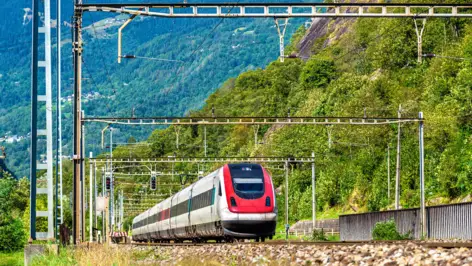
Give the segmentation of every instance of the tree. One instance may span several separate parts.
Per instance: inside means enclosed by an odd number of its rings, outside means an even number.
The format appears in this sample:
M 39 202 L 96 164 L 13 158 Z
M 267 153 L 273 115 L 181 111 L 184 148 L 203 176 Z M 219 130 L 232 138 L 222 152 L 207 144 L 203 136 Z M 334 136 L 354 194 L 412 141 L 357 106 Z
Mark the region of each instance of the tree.
M 21 249 L 26 241 L 25 234 L 21 220 L 13 217 L 12 213 L 13 207 L 15 204 L 13 196 L 17 181 L 12 178 L 12 177 L 8 175 L 1 179 L 0 180 L 0 251 L 15 251 Z
M 306 89 L 311 89 L 324 87 L 328 85 L 330 81 L 334 79 L 336 75 L 336 71 L 334 63 L 332 60 L 328 60 L 313 58 L 308 61 L 302 70 L 300 77 L 300 81 L 302 86 Z
M 128 144 L 136 143 L 137 142 L 135 138 L 132 136 L 131 135 L 128 139 Z

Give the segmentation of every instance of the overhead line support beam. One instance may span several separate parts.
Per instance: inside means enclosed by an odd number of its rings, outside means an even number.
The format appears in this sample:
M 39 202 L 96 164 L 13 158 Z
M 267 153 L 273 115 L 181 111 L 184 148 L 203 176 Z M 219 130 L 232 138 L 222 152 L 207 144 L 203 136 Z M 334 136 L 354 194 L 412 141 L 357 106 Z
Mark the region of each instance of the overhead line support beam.
M 151 117 L 143 118 L 113 117 L 88 117 L 83 119 L 83 122 L 94 122 L 111 124 L 130 125 L 204 125 L 202 126 L 211 125 L 275 125 L 273 124 L 286 125 L 288 124 L 297 125 L 382 125 L 414 122 L 418 122 L 422 119 L 416 118 L 384 118 L 346 117 Z
M 114 164 L 133 163 L 133 164 L 140 163 L 210 163 L 241 162 L 264 163 L 283 163 L 287 161 L 287 160 L 291 163 L 313 163 L 315 158 L 309 157 L 300 157 L 287 159 L 286 157 L 156 157 L 158 158 L 138 159 L 118 159 L 116 158 L 112 160 Z M 109 159 L 90 158 L 91 162 L 99 164 L 109 162 Z
M 113 3 L 107 4 L 89 3 L 76 6 L 83 11 L 94 12 L 111 12 L 134 15 L 165 17 L 190 18 L 220 18 L 224 17 L 237 18 L 241 17 L 250 18 L 270 17 L 277 18 L 303 17 L 307 18 L 312 17 L 365 17 L 382 18 L 389 17 L 393 18 L 398 17 L 425 18 L 427 17 L 458 18 L 472 17 L 472 13 L 466 13 L 472 9 L 472 4 L 446 4 L 424 3 L 308 3 L 304 2 L 292 3 L 243 3 L 236 2 L 232 3 L 133 3 L 127 4 Z

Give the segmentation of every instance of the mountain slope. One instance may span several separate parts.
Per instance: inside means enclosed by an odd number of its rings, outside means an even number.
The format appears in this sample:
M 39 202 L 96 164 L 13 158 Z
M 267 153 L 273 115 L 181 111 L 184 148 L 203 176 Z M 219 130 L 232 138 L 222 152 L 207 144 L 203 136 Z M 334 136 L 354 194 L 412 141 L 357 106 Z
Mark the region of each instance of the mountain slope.
M 197 19 L 138 18 L 125 29 L 123 43 L 124 53 L 153 58 L 179 60 L 183 63 L 138 59 L 125 61 L 121 64 L 116 63 L 116 42 L 117 28 L 127 16 L 122 16 L 87 13 L 84 17 L 84 42 L 83 83 L 84 95 L 88 97 L 84 102 L 85 116 L 130 116 L 134 108 L 136 116 L 178 116 L 199 108 L 207 97 L 228 78 L 236 76 L 242 72 L 264 66 L 278 56 L 278 38 L 272 19 L 239 20 Z M 0 42 L 0 53 L 5 63 L 0 66 L 0 136 L 26 136 L 29 132 L 30 68 L 29 64 L 31 24 L 28 19 L 31 14 L 24 10 L 30 5 L 30 1 L 17 1 L 13 3 L 1 3 L 0 13 L 10 18 L 0 25 L 0 40 L 14 40 Z M 6 164 L 19 176 L 26 175 L 28 167 L 28 143 L 24 141 L 6 145 L 9 156 Z M 72 62 L 70 29 L 65 25 L 63 35 L 63 81 L 63 97 L 72 95 Z M 71 155 L 70 137 L 71 133 L 71 103 L 66 101 L 63 104 L 64 123 L 64 155 Z M 87 151 L 99 152 L 100 131 L 103 125 L 86 125 Z M 115 135 L 117 142 L 124 142 L 131 136 L 140 139 L 146 138 L 153 128 L 122 128 Z M 63 23 L 67 24 L 72 10 L 72 3 L 66 2 L 63 8 Z M 288 36 L 295 30 L 300 20 L 294 20 L 288 30 Z

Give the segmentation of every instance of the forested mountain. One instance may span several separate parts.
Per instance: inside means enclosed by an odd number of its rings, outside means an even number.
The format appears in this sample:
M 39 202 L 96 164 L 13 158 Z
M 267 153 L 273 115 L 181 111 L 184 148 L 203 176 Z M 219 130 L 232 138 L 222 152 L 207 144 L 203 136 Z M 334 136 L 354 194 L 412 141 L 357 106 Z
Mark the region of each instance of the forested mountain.
M 136 115 L 179 115 L 209 116 L 213 107 L 217 116 L 268 116 L 285 115 L 289 108 L 292 116 L 345 116 L 396 117 L 400 104 L 402 117 L 417 117 L 420 110 L 425 114 L 425 180 L 428 205 L 469 199 L 472 192 L 471 134 L 472 92 L 472 22 L 465 19 L 427 19 L 422 51 L 439 55 L 434 58 L 424 58 L 422 63 L 417 62 L 417 41 L 413 19 L 322 19 L 323 32 L 307 34 L 302 27 L 294 35 L 288 53 L 302 49 L 308 60 L 288 59 L 283 63 L 275 61 L 278 46 L 276 33 L 271 20 L 231 22 L 227 19 L 212 33 L 212 28 L 220 21 L 199 22 L 143 19 L 125 30 L 125 52 L 139 55 L 181 60 L 189 63 L 179 64 L 136 60 L 115 64 L 115 28 L 103 29 L 100 24 L 87 28 L 84 67 L 86 92 L 97 91 L 103 96 L 85 103 L 86 115 L 100 115 L 110 110 L 109 114 L 130 115 L 132 107 L 136 107 Z M 258 129 L 259 143 L 255 143 L 253 126 L 207 126 L 208 156 L 309 156 L 315 151 L 317 171 L 317 209 L 327 214 L 386 209 L 393 205 L 393 193 L 388 198 L 387 165 L 387 148 L 390 147 L 391 180 L 390 186 L 393 191 L 397 126 L 262 126 Z M 139 158 L 162 156 L 203 156 L 203 126 L 180 126 L 180 144 L 177 149 L 175 127 L 155 130 L 143 145 L 116 148 L 114 158 Z M 418 125 L 411 123 L 401 127 L 401 205 L 405 208 L 419 205 Z M 311 217 L 311 167 L 294 164 L 290 177 L 289 196 L 291 221 Z M 2 99 L 1 131 L 8 123 L 17 127 L 22 134 L 27 133 L 27 123 L 23 130 L 19 121 L 28 115 L 26 100 L 9 98 L 8 104 L 19 102 L 15 107 L 3 108 L 8 102 Z M 87 128 L 89 143 L 98 144 L 100 126 Z M 282 175 L 272 169 L 276 186 L 283 190 Z M 116 134 L 124 139 L 139 132 L 122 130 Z M 175 170 L 187 170 L 189 166 L 175 164 Z M 280 212 L 284 211 L 283 197 L 278 197 Z M 133 181 L 147 183 L 149 176 Z M 167 23 L 165 27 L 157 27 L 156 21 Z M 65 175 L 66 189 L 71 179 Z M 70 116 L 70 105 L 63 111 Z M 22 61 L 10 59 L 10 64 Z M 201 27 L 197 23 L 210 23 Z M 14 76 L 15 70 L 7 75 Z
M 123 60 L 122 64 L 117 64 L 117 28 L 127 19 L 126 15 L 91 13 L 86 13 L 84 17 L 83 106 L 86 116 L 131 116 L 133 111 L 135 116 L 179 116 L 200 108 L 207 97 L 226 80 L 248 70 L 263 67 L 276 58 L 278 53 L 278 38 L 273 19 L 195 19 L 137 18 L 124 30 L 123 45 L 123 53 L 152 58 L 178 60 L 182 62 L 173 62 L 145 59 Z M 5 18 L 0 24 L 0 55 L 2 59 L 0 72 L 0 135 L 26 137 L 30 130 L 30 56 L 31 34 L 31 1 L 21 0 L 19 1 L 3 1 L 0 5 L 0 15 Z M 63 75 L 62 79 L 64 155 L 70 156 L 72 152 L 70 147 L 72 121 L 71 117 L 72 105 L 66 98 L 72 95 L 72 63 L 70 22 L 73 10 L 72 1 L 63 1 L 63 28 L 62 55 Z M 8 156 L 6 161 L 9 168 L 19 176 L 27 176 L 29 143 L 27 139 L 11 144 L 6 144 Z M 131 136 L 139 140 L 147 138 L 153 128 L 122 127 L 115 135 L 116 142 L 123 142 Z M 87 152 L 99 153 L 100 131 L 105 125 L 86 125 Z M 287 37 L 292 34 L 304 20 L 293 20 L 288 28 Z M 39 115 L 44 116 L 44 107 Z M 109 0 L 101 2 L 117 2 Z M 56 48 L 54 44 L 53 55 Z
M 207 99 L 202 109 L 191 114 L 197 116 L 210 115 L 213 106 L 219 116 L 268 116 L 285 115 L 290 108 L 292 116 L 341 116 L 396 117 L 401 104 L 401 117 L 417 117 L 420 110 L 425 114 L 425 165 L 426 197 L 429 205 L 469 199 L 472 192 L 471 132 L 472 92 L 472 22 L 464 19 L 427 19 L 422 51 L 437 54 L 436 58 L 425 58 L 421 64 L 417 62 L 417 48 L 413 19 L 340 19 L 319 21 L 327 25 L 326 33 L 311 40 L 311 57 L 306 61 L 291 59 L 283 63 L 274 61 L 264 69 L 251 70 L 229 80 Z M 325 214 L 380 210 L 392 207 L 394 199 L 395 153 L 398 126 L 264 126 L 259 129 L 260 144 L 254 143 L 254 126 L 207 126 L 208 156 L 309 156 L 315 151 L 317 170 L 317 208 Z M 203 156 L 203 128 L 180 126 L 180 147 L 176 149 L 176 135 L 173 127 L 154 131 L 148 140 L 149 148 L 118 148 L 113 155 L 128 158 L 179 155 Z M 419 169 L 418 124 L 412 123 L 401 126 L 401 206 L 405 208 L 419 206 Z M 293 165 L 289 189 L 290 217 L 292 221 L 311 217 L 311 166 Z M 387 147 L 390 147 L 391 194 L 388 198 L 387 165 Z M 273 170 L 275 183 L 283 189 L 283 174 Z M 292 40 L 296 44 L 303 40 L 304 32 L 301 28 Z M 284 211 L 283 197 L 278 197 L 280 214 Z

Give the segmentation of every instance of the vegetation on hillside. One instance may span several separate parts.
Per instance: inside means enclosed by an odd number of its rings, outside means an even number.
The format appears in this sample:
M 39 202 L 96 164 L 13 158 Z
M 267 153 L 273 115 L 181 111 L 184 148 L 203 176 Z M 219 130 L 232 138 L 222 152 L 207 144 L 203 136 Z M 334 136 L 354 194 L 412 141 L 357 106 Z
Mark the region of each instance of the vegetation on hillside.
M 264 69 L 255 69 L 229 80 L 217 91 L 209 97 L 201 110 L 190 112 L 191 116 L 209 116 L 213 107 L 217 116 L 285 116 L 289 109 L 292 116 L 341 116 L 396 117 L 400 104 L 402 117 L 417 117 L 421 110 L 425 118 L 425 168 L 427 200 L 432 204 L 460 198 L 472 193 L 472 186 L 470 114 L 472 110 L 471 93 L 472 24 L 460 19 L 428 19 L 423 44 L 423 52 L 468 59 L 462 60 L 443 58 L 424 59 L 422 64 L 417 63 L 415 27 L 411 19 L 376 19 L 360 19 L 333 22 L 330 31 L 324 37 L 328 45 L 322 49 L 316 48 L 316 52 L 309 60 L 287 59 L 285 63 L 274 61 Z M 317 211 L 340 207 L 340 212 L 374 211 L 392 207 L 393 192 L 388 199 L 387 164 L 387 146 L 391 147 L 391 191 L 394 191 L 396 134 L 398 129 L 397 125 L 372 126 L 261 126 L 258 130 L 260 143 L 254 143 L 254 126 L 229 126 L 207 127 L 208 156 L 310 156 L 312 151 L 316 153 L 317 175 Z M 203 127 L 191 126 L 179 126 L 180 147 L 176 149 L 176 127 L 154 131 L 148 141 L 150 148 L 143 151 L 145 156 L 203 156 Z M 406 207 L 419 206 L 419 164 L 417 123 L 402 125 L 401 138 L 401 206 Z M 310 166 L 294 165 L 290 177 L 289 195 L 290 217 L 292 221 L 311 217 L 311 170 Z M 274 170 L 275 185 L 283 187 L 283 176 Z M 124 157 L 133 157 L 126 148 L 119 148 L 114 152 Z M 279 197 L 279 212 L 284 213 L 283 197 Z
M 426 197 L 428 204 L 443 203 L 461 199 L 472 193 L 472 137 L 470 117 L 472 113 L 472 23 L 462 19 L 428 19 L 423 40 L 423 51 L 443 56 L 417 62 L 416 33 L 412 19 L 347 19 L 332 21 L 327 34 L 322 37 L 325 46 L 314 40 L 313 55 L 309 60 L 286 59 L 284 63 L 274 61 L 264 68 L 254 68 L 226 81 L 217 91 L 209 96 L 203 108 L 184 97 L 180 111 L 190 106 L 196 110 L 187 112 L 193 116 L 211 116 L 213 109 L 216 116 L 285 116 L 289 111 L 291 116 L 339 116 L 396 117 L 401 104 L 401 117 L 416 117 L 421 110 L 425 118 L 425 163 Z M 208 156 L 309 156 L 315 152 L 317 175 L 317 211 L 337 209 L 339 213 L 383 210 L 393 205 L 395 150 L 398 125 L 372 126 L 238 126 L 207 126 Z M 204 126 L 177 126 L 153 131 L 146 144 L 115 148 L 113 158 L 140 158 L 166 156 L 203 156 Z M 419 206 L 418 125 L 410 122 L 401 126 L 401 204 L 403 208 Z M 289 189 L 290 222 L 311 217 L 311 165 L 293 164 L 291 168 Z M 141 86 L 139 97 L 143 97 L 143 107 L 153 103 L 152 91 Z M 276 187 L 283 189 L 283 172 L 271 170 Z M 195 171 L 197 166 L 174 164 L 174 171 Z M 387 183 L 387 147 L 390 147 L 391 183 Z M 277 197 L 281 220 L 285 210 L 284 197 Z M 133 182 L 147 185 L 150 177 L 135 177 Z M 160 171 L 169 171 L 171 166 L 158 165 Z M 128 91 L 124 101 L 138 96 Z M 181 92 L 195 96 L 195 89 Z M 136 186 L 131 191 L 138 193 L 144 188 Z M 161 181 L 175 183 L 179 177 Z M 211 165 L 204 169 L 208 171 L 221 165 Z M 142 168 L 128 170 L 132 172 L 148 171 Z M 143 71 L 148 75 L 154 71 L 145 67 Z M 70 172 L 70 166 L 65 167 L 66 177 Z M 254 132 L 258 133 L 258 143 L 255 143 Z M 136 71 L 132 77 L 145 75 Z M 392 192 L 389 198 L 387 193 L 389 184 Z M 294 39 L 300 39 L 301 28 Z M 69 189 L 71 184 L 67 181 L 64 187 Z M 162 107 L 156 100 L 156 110 Z M 179 146 L 175 141 L 179 131 Z M 297 51 L 293 44 L 289 51 Z M 176 90 L 175 97 L 183 97 Z M 181 186 L 172 187 L 174 192 Z
M 13 252 L 22 249 L 27 240 L 23 222 L 22 222 L 21 218 L 27 206 L 28 198 L 28 183 L 25 179 L 18 181 L 6 174 L 0 180 L 0 252 Z

